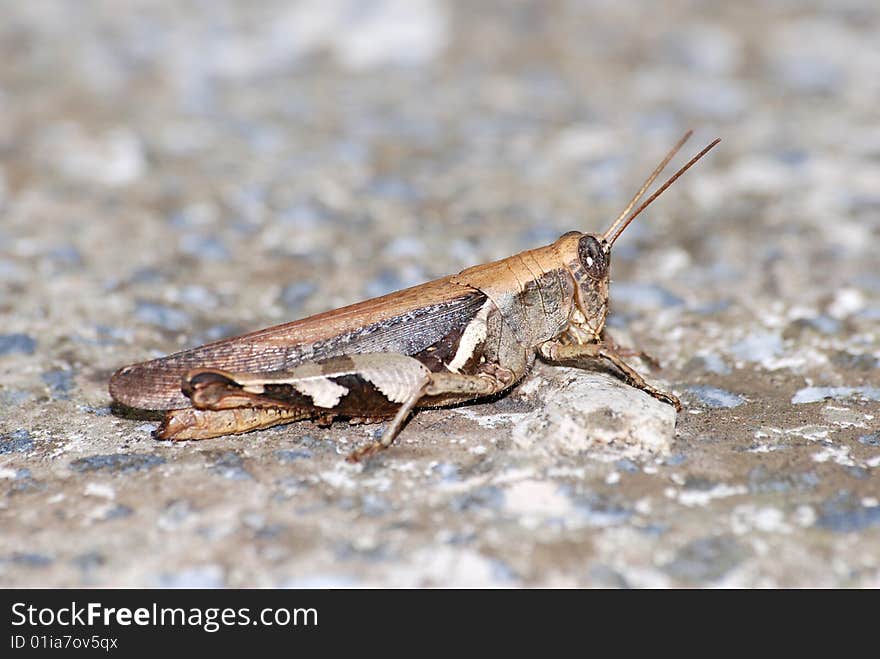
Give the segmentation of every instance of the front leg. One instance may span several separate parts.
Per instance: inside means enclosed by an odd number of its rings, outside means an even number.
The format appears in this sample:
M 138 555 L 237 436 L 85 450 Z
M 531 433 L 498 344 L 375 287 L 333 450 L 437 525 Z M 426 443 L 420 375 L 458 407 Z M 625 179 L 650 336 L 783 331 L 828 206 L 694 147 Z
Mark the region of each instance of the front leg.
M 624 379 L 629 385 L 641 390 L 662 401 L 673 405 L 677 410 L 681 410 L 681 404 L 678 398 L 672 394 L 663 391 L 647 383 L 641 375 L 625 362 L 614 348 L 604 343 L 576 344 L 562 344 L 554 340 L 550 340 L 540 345 L 538 349 L 539 353 L 546 361 L 559 363 L 578 362 L 584 358 L 603 359 L 614 365 L 622 374 Z

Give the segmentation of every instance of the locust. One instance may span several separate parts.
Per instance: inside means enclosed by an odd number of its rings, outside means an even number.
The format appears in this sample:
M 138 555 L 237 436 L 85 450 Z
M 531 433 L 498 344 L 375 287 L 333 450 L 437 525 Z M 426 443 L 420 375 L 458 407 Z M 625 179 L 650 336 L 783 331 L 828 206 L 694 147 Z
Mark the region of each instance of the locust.
M 128 407 L 166 411 L 153 436 L 162 440 L 198 440 L 241 433 L 306 419 L 326 425 L 341 417 L 353 423 L 388 422 L 380 438 L 348 455 L 349 461 L 357 462 L 389 448 L 414 409 L 449 406 L 501 394 L 523 379 L 537 358 L 552 363 L 588 368 L 597 361 L 608 363 L 624 382 L 680 410 L 680 402 L 673 394 L 654 387 L 623 359 L 646 354 L 618 347 L 605 330 L 609 307 L 610 258 L 613 245 L 629 224 L 677 179 L 721 140 L 712 141 L 636 208 L 646 191 L 692 134 L 689 130 L 662 160 L 604 234 L 568 231 L 553 243 L 384 296 L 118 369 L 108 383 L 112 399 Z

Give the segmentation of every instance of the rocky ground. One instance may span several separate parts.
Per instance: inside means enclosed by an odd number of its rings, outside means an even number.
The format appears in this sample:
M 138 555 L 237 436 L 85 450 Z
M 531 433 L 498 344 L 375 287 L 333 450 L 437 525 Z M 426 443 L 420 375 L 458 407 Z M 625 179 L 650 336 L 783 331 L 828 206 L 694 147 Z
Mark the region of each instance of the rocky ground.
M 0 572 L 2 586 L 880 586 L 880 122 L 880 10 L 875 2 L 457 2 L 418 0 L 178 3 L 177 1 L 9 3 L 0 26 Z M 656 354 L 664 368 L 644 373 L 682 396 L 681 414 L 603 373 L 539 366 L 509 395 L 492 402 L 418 413 L 393 449 L 365 465 L 348 465 L 343 457 L 382 427 L 301 423 L 243 436 L 173 445 L 151 439 L 156 417 L 111 408 L 106 380 L 121 365 L 375 296 L 551 241 L 567 229 L 602 231 L 667 149 L 688 126 L 696 130 L 689 154 L 718 135 L 724 142 L 627 230 L 615 249 L 612 328 L 618 340 Z

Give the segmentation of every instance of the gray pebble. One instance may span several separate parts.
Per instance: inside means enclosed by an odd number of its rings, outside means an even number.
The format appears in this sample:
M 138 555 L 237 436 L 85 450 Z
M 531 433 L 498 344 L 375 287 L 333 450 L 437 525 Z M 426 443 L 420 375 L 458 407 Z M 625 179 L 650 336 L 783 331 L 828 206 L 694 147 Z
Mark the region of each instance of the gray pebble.
M 855 465 L 851 465 L 845 467 L 846 472 L 855 479 L 862 480 L 866 479 L 869 475 L 870 472 L 864 467 L 859 466 Z
M 174 499 L 169 502 L 161 513 L 158 518 L 158 524 L 160 528 L 167 530 L 175 529 L 179 527 L 186 521 L 195 514 L 191 503 L 185 499 Z
M 426 247 L 424 241 L 416 237 L 408 236 L 402 236 L 393 239 L 383 248 L 383 254 L 394 260 L 406 258 L 421 258 L 425 255 Z
M 552 243 L 559 237 L 560 233 L 557 229 L 545 226 L 535 225 L 522 229 L 518 234 L 517 244 L 523 248 L 528 249 Z
M 254 535 L 255 539 L 268 540 L 280 538 L 288 529 L 287 525 L 279 524 L 268 524 L 259 527 L 255 530 Z
M 388 268 L 383 268 L 378 275 L 367 283 L 364 289 L 365 295 L 369 297 L 378 297 L 390 293 L 415 285 L 424 281 L 424 273 L 418 267 L 413 267 L 401 270 Z
M 827 315 L 820 315 L 805 320 L 809 325 L 809 326 L 820 332 L 827 334 L 833 334 L 839 331 L 841 326 L 841 322 Z
M 714 79 L 711 83 L 699 85 L 686 93 L 682 101 L 695 115 L 714 120 L 733 120 L 742 113 L 749 103 L 749 96 L 744 87 L 732 82 L 724 82 L 719 79 Z
M 732 302 L 729 300 L 714 300 L 696 306 L 690 307 L 689 311 L 696 314 L 708 316 L 711 316 L 719 314 L 727 310 L 732 306 Z
M 115 473 L 124 473 L 151 469 L 166 462 L 165 458 L 157 455 L 133 453 L 121 453 L 117 454 L 106 454 L 89 456 L 72 461 L 69 467 L 75 472 L 88 472 L 106 470 Z
M 159 588 L 221 588 L 225 585 L 223 571 L 218 565 L 206 565 L 187 569 L 177 572 L 160 574 L 157 579 Z
M 748 474 L 746 482 L 750 493 L 759 494 L 786 493 L 792 491 L 803 491 L 812 490 L 820 484 L 820 477 L 813 471 L 801 472 L 779 472 L 771 471 L 766 467 L 761 465 L 752 469 Z
M 515 583 L 521 578 L 511 566 L 502 560 L 498 559 L 489 560 L 492 579 L 496 581 L 503 582 Z
M 640 470 L 639 466 L 634 462 L 627 458 L 626 458 L 615 461 L 615 468 L 622 471 L 629 473 L 638 473 Z
M 387 562 L 391 557 L 386 546 L 380 545 L 369 547 L 360 547 L 352 542 L 346 540 L 338 543 L 334 549 L 335 558 L 339 561 L 364 561 L 372 563 L 378 563 Z
M 306 202 L 290 206 L 279 210 L 276 214 L 277 221 L 281 223 L 290 225 L 301 230 L 312 230 L 319 226 L 326 219 L 327 214 L 320 208 L 311 202 Z
M 866 507 L 861 505 L 859 501 L 848 492 L 841 492 L 822 504 L 820 513 L 815 522 L 816 527 L 839 533 L 848 533 L 857 532 L 880 525 L 880 506 Z
M 589 571 L 589 575 L 595 586 L 602 588 L 616 588 L 623 589 L 630 588 L 630 584 L 627 581 L 620 573 L 609 566 L 604 564 L 596 564 L 591 567 Z
M 317 291 L 317 286 L 314 282 L 302 280 L 286 285 L 281 291 L 279 298 L 280 303 L 289 311 L 299 311 L 303 303 Z
M 695 585 L 719 580 L 748 557 L 749 551 L 733 538 L 728 536 L 702 538 L 691 542 L 679 550 L 674 559 L 662 567 L 663 571 L 673 578 L 686 583 Z
M 633 510 L 614 498 L 592 492 L 584 494 L 573 493 L 569 495 L 574 505 L 583 516 L 589 526 L 599 528 L 619 525 L 623 523 L 633 515 Z M 567 494 L 571 489 L 567 487 L 562 487 L 561 491 Z
M 59 400 L 68 400 L 70 392 L 74 386 L 74 375 L 72 371 L 59 369 L 46 372 L 41 375 L 42 381 L 49 387 L 52 397 Z
M 7 406 L 16 406 L 21 405 L 29 400 L 33 397 L 31 393 L 27 391 L 12 389 L 7 390 L 0 390 L 0 405 Z
M 31 451 L 34 447 L 34 443 L 29 432 L 24 429 L 18 429 L 0 437 L 0 455 L 5 454 Z
M 391 511 L 393 508 L 391 504 L 386 498 L 373 494 L 364 494 L 361 500 L 361 512 L 365 515 L 372 517 L 384 515 Z
M 880 306 L 867 306 L 854 315 L 856 318 L 867 321 L 880 321 Z
M 659 537 L 665 533 L 670 529 L 670 525 L 658 523 L 647 523 L 649 524 L 634 526 L 638 531 L 648 536 L 655 537 Z
M 777 355 L 781 353 L 783 349 L 783 343 L 780 335 L 770 332 L 761 332 L 752 334 L 731 346 L 730 349 L 731 354 L 737 359 L 750 362 L 759 362 Z
M 700 403 L 710 408 L 721 409 L 736 407 L 746 402 L 744 398 L 738 394 L 732 393 L 720 388 L 706 385 L 694 385 L 686 388 L 686 391 L 693 395 Z
M 439 475 L 442 481 L 447 482 L 453 482 L 459 480 L 459 471 L 457 466 L 451 463 L 442 462 L 435 465 L 432 469 L 435 473 Z
M 53 563 L 54 559 L 43 554 L 27 552 L 16 552 L 11 555 L 8 560 L 18 566 L 33 568 L 40 568 L 47 567 Z
M 683 305 L 683 300 L 657 284 L 621 282 L 615 282 L 611 288 L 611 296 L 615 304 L 639 308 L 651 309 L 675 307 Z
M 715 488 L 717 484 L 717 482 L 711 479 L 700 476 L 691 475 L 687 477 L 683 485 L 684 490 L 697 491 L 709 491 Z
M 163 282 L 167 279 L 166 275 L 155 267 L 143 267 L 135 270 L 129 275 L 128 279 L 129 283 L 136 284 L 142 284 L 155 285 Z
M 450 505 L 454 511 L 459 512 L 469 511 L 483 508 L 496 510 L 501 508 L 504 503 L 504 491 L 495 486 L 484 486 L 463 494 L 458 495 L 451 501 Z
M 776 77 L 780 83 L 796 92 L 829 94 L 833 93 L 840 87 L 844 80 L 843 73 L 836 65 L 826 58 L 814 57 L 799 57 L 791 56 L 778 59 L 774 66 Z
M 100 407 L 96 407 L 88 405 L 82 405 L 77 407 L 77 409 L 83 412 L 88 414 L 92 414 L 98 416 L 108 416 L 112 414 L 112 410 L 108 406 Z
M 228 480 L 250 480 L 254 477 L 244 468 L 242 459 L 235 451 L 224 451 L 215 456 L 215 459 L 210 469 Z
M 108 521 L 125 518 L 130 516 L 134 513 L 133 509 L 126 505 L 118 504 L 106 512 L 103 516 L 103 521 Z
M 211 309 L 216 307 L 218 303 L 217 296 L 206 288 L 202 286 L 194 285 L 186 285 L 180 290 L 179 295 L 180 302 L 190 306 L 206 309 Z
M 49 250 L 46 254 L 56 269 L 61 271 L 65 270 L 74 269 L 82 266 L 84 261 L 80 252 L 74 245 L 68 244 L 64 244 Z
M 275 480 L 278 490 L 272 497 L 277 501 L 284 501 L 291 498 L 303 490 L 308 488 L 309 484 L 306 479 L 292 476 L 288 476 Z
M 136 306 L 135 313 L 135 317 L 142 322 L 153 325 L 158 326 L 171 331 L 181 331 L 192 325 L 192 321 L 190 315 L 183 311 L 158 303 L 146 301 L 139 301 Z
M 16 353 L 33 354 L 35 351 L 37 343 L 35 339 L 28 335 L 23 333 L 14 333 L 10 334 L 0 334 L 0 355 Z
M 721 356 L 713 353 L 694 356 L 685 366 L 686 371 L 695 370 L 699 370 L 719 375 L 730 375 L 731 369 L 725 362 Z
M 867 353 L 853 353 L 846 351 L 837 351 L 831 355 L 832 364 L 847 370 L 871 371 L 878 367 L 878 359 L 872 355 Z
M 875 401 L 880 401 L 880 387 L 860 386 L 862 387 L 820 387 L 815 386 L 803 388 L 797 391 L 791 400 L 791 404 L 806 404 L 821 401 L 826 399 L 843 400 L 852 397 L 859 397 Z
M 43 482 L 30 477 L 24 477 L 20 478 L 17 474 L 15 479 L 7 494 L 12 495 L 21 493 L 41 491 L 46 490 L 48 486 Z
M 189 335 L 189 345 L 192 347 L 199 346 L 206 343 L 238 335 L 244 332 L 242 327 L 238 325 L 229 323 L 213 325 L 204 330 L 196 332 Z
M 306 449 L 299 449 L 295 450 L 285 449 L 274 451 L 275 457 L 283 464 L 289 464 L 304 459 L 308 459 L 313 456 L 312 452 Z
M 106 563 L 105 557 L 97 551 L 89 551 L 75 556 L 71 559 L 71 563 L 80 570 L 87 572 L 102 566 Z
M 371 195 L 385 199 L 406 202 L 412 202 L 417 201 L 420 197 L 419 191 L 408 182 L 399 178 L 393 177 L 386 177 L 373 180 L 368 187 L 368 191 Z
M 0 280 L 12 281 L 15 280 L 22 280 L 26 278 L 25 272 L 18 264 L 11 260 L 0 258 Z
M 221 240 L 214 236 L 204 236 L 197 234 L 187 234 L 182 237 L 179 242 L 179 249 L 183 254 L 210 261 L 228 261 L 231 257 L 231 253 Z
M 319 438 L 309 435 L 304 435 L 299 439 L 299 444 L 306 449 L 315 452 L 331 450 L 335 451 L 336 444 L 332 440 L 325 438 Z
M 297 590 L 304 589 L 323 589 L 321 590 L 334 589 L 353 588 L 359 585 L 358 580 L 350 576 L 345 575 L 323 574 L 318 574 L 283 580 L 279 586 L 280 588 Z

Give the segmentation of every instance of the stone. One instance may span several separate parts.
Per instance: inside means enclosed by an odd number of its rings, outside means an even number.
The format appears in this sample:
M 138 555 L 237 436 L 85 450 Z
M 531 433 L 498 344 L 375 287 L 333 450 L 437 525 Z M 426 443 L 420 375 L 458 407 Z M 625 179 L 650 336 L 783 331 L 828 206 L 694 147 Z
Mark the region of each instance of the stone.
M 519 448 L 552 455 L 581 455 L 616 460 L 622 458 L 642 459 L 669 454 L 675 434 L 676 412 L 673 407 L 629 386 L 610 375 L 569 368 L 554 367 L 539 369 L 521 389 L 535 398 L 535 409 L 516 422 L 511 434 L 514 444 Z

